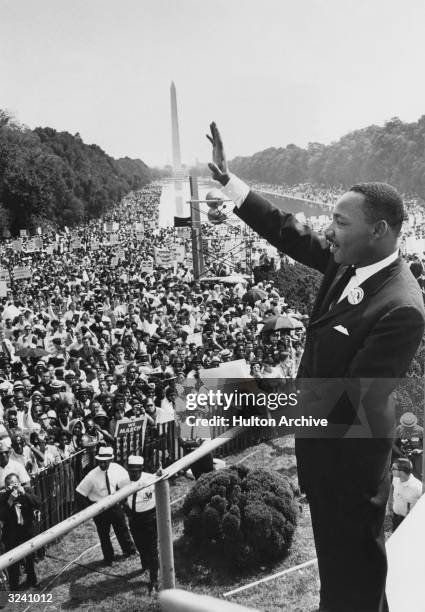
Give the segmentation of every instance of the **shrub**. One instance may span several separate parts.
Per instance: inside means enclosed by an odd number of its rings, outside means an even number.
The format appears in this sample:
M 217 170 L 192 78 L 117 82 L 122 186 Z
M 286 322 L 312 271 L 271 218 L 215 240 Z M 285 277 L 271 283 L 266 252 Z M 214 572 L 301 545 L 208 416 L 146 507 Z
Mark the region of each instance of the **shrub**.
M 184 536 L 194 547 L 200 547 L 207 543 L 214 542 L 221 546 L 224 559 L 232 560 L 233 565 L 244 567 L 280 560 L 287 554 L 291 545 L 298 516 L 298 508 L 291 483 L 287 478 L 274 471 L 263 469 L 256 469 L 251 471 L 246 468 L 234 466 L 225 470 L 204 474 L 187 494 L 183 507 L 184 521 Z

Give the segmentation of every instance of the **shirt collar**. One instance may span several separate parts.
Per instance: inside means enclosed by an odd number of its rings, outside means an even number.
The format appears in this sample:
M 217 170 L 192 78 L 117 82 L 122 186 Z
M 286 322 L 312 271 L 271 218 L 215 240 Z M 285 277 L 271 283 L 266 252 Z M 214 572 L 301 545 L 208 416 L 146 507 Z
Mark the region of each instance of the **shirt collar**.
M 363 283 L 367 279 L 381 270 L 388 266 L 392 263 L 399 257 L 399 252 L 397 248 L 397 250 L 385 258 L 367 266 L 360 267 L 356 269 L 355 277 L 359 284 Z

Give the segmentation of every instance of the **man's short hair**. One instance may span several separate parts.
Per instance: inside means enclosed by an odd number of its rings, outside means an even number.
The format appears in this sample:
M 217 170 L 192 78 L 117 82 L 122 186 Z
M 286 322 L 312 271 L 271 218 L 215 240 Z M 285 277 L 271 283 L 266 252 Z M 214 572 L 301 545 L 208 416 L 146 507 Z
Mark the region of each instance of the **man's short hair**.
M 364 205 L 365 216 L 370 223 L 374 223 L 382 219 L 386 221 L 390 227 L 399 233 L 405 216 L 403 201 L 400 195 L 395 188 L 386 183 L 378 182 L 369 182 L 367 183 L 360 183 L 351 187 L 349 191 L 359 193 L 363 195 L 365 200 Z

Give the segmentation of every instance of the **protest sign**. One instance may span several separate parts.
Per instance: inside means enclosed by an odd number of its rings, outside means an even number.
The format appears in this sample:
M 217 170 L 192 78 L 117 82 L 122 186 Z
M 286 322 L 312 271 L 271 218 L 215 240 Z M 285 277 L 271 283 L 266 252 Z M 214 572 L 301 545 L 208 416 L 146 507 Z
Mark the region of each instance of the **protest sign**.
M 70 248 L 71 250 L 75 250 L 81 248 L 83 248 L 83 244 L 80 238 L 75 238 L 71 240 L 70 244 Z
M 32 274 L 30 269 L 27 265 L 23 267 L 14 267 L 13 270 L 14 281 L 21 280 L 31 278 Z
M 173 267 L 176 259 L 176 256 L 174 247 L 168 248 L 163 248 L 155 247 L 154 252 L 155 261 L 157 265 L 162 267 L 167 268 Z
M 141 272 L 144 273 L 150 274 L 153 273 L 153 263 L 151 262 L 146 262 L 142 264 L 141 265 Z
M 18 239 L 13 241 L 12 241 L 11 245 L 12 249 L 16 252 L 22 252 L 23 248 L 22 244 L 22 240 Z
M 182 245 L 176 245 L 175 249 L 176 261 L 179 263 L 183 263 L 186 254 L 185 247 Z
M 125 420 L 127 419 L 118 420 L 116 424 L 115 436 L 127 435 L 129 434 L 138 433 L 142 430 L 144 425 L 145 425 L 146 419 L 145 417 L 141 417 L 130 421 Z
M 0 268 L 0 281 L 5 282 L 10 282 L 10 274 L 8 269 L 6 268 Z
M 29 253 L 41 250 L 42 246 L 42 243 L 40 247 L 40 239 L 37 237 L 28 240 L 25 247 L 25 251 Z

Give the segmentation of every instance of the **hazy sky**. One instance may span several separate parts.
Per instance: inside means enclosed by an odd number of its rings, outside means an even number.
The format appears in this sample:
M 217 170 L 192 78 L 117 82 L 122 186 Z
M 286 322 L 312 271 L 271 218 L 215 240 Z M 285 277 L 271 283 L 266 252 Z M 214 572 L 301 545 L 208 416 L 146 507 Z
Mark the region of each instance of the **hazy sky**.
M 171 162 L 171 138 L 169 88 L 172 80 L 176 82 L 183 161 L 208 160 L 210 151 L 204 135 L 211 120 L 216 120 L 223 133 L 229 158 L 292 142 L 302 146 L 314 141 L 329 143 L 347 132 L 397 116 L 406 121 L 416 121 L 425 111 L 425 85 L 424 70 L 425 48 L 425 1 L 419 0 L 245 0 L 28 0 L 0 0 L 0 108 L 10 109 L 20 121 L 32 127 L 41 125 L 80 134 L 86 143 L 96 143 L 113 156 L 141 157 L 149 165 Z

